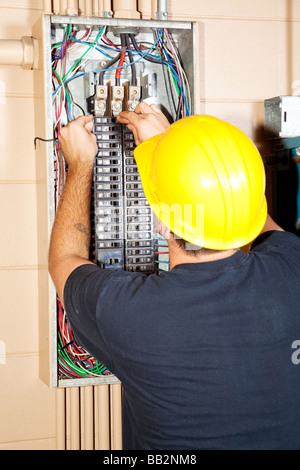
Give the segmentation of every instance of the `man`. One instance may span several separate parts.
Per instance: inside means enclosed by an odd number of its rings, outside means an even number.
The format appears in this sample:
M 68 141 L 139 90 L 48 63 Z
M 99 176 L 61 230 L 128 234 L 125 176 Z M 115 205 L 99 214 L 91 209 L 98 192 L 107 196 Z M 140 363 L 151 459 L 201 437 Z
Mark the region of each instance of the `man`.
M 123 449 L 300 449 L 300 366 L 295 359 L 295 346 L 300 338 L 300 242 L 297 236 L 284 231 L 267 215 L 264 194 L 264 175 L 262 163 L 255 147 L 245 135 L 227 123 L 205 116 L 185 119 L 170 126 L 158 107 L 141 103 L 134 112 L 123 112 L 118 119 L 133 131 L 137 147 L 135 154 L 147 198 L 161 221 L 160 230 L 167 238 L 170 256 L 170 271 L 159 276 L 125 272 L 121 270 L 103 270 L 89 262 L 89 209 L 93 162 L 97 151 L 96 140 L 92 132 L 92 117 L 82 117 L 67 125 L 61 132 L 60 144 L 68 165 L 68 176 L 52 230 L 49 255 L 49 270 L 79 342 L 121 380 L 123 387 Z M 187 204 L 193 208 L 175 217 L 164 209 L 173 202 L 181 208 Z M 251 250 L 245 253 L 238 248 L 251 244 Z M 200 219 L 194 209 L 200 203 Z

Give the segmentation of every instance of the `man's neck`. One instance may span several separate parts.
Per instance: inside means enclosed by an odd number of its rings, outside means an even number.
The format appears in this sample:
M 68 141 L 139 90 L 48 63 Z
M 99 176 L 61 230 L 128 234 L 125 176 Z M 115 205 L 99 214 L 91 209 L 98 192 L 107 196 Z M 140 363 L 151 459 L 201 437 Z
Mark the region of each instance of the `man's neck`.
M 198 255 L 187 254 L 185 250 L 177 245 L 173 239 L 168 240 L 169 250 L 169 254 L 170 270 L 179 264 L 196 263 L 210 262 L 215 261 L 229 257 L 236 253 L 238 250 L 235 249 L 219 251 L 213 251 L 210 253 L 205 250 L 202 254 L 200 249 Z

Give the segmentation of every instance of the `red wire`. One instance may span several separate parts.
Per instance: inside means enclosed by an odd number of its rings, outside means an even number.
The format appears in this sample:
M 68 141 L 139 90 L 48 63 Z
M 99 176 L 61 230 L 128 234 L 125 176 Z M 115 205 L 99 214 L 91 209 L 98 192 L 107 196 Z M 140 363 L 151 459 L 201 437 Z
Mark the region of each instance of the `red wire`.
M 122 67 L 125 61 L 126 54 L 126 50 L 122 50 L 120 60 L 118 66 L 118 67 Z M 115 77 L 116 79 L 120 79 L 121 73 L 121 68 L 118 68 L 116 72 L 116 76 Z
M 104 35 L 102 36 L 103 38 L 104 39 L 115 48 L 118 49 L 118 47 L 113 43 L 105 36 Z

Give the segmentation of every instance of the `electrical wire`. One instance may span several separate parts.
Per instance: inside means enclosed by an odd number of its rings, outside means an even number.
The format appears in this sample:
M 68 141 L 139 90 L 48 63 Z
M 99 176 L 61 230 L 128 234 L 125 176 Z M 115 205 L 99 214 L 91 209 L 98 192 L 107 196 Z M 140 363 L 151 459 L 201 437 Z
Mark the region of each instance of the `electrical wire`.
M 175 55 L 174 48 L 172 48 L 173 52 L 173 57 L 171 57 L 169 52 L 167 48 L 163 47 L 158 53 L 160 54 L 160 58 L 152 56 L 149 51 L 145 54 L 143 54 L 139 47 L 133 34 L 130 34 L 130 39 L 133 45 L 136 52 L 142 54 L 145 60 L 159 64 L 163 63 L 165 65 L 169 67 L 173 75 L 176 82 L 179 96 L 179 100 L 183 99 L 182 110 L 182 117 L 190 116 L 190 105 L 187 101 L 183 88 L 183 83 L 180 72 L 182 68 L 179 62 L 179 57 Z M 154 40 L 155 38 L 154 46 L 150 50 L 156 47 L 161 41 L 162 35 L 166 33 L 164 28 L 160 32 L 156 31 L 154 33 Z M 167 38 L 170 45 L 171 43 L 171 39 L 168 33 Z M 165 56 L 166 60 L 163 60 Z
M 120 86 L 120 81 L 121 71 L 125 62 L 126 54 L 126 41 L 125 36 L 124 34 L 120 34 L 121 42 L 121 52 L 118 68 L 115 75 L 116 83 L 117 86 Z
M 136 67 L 134 63 L 133 55 L 130 44 L 130 39 L 129 34 L 126 34 L 125 37 L 126 46 L 128 53 L 129 61 L 131 65 L 132 77 L 131 82 L 132 86 L 137 86 L 137 80 Z
M 101 69 L 99 75 L 98 81 L 99 85 L 103 85 L 104 83 L 104 75 L 106 71 L 110 70 L 112 65 L 113 65 L 118 61 L 119 61 L 121 56 L 121 52 L 119 53 L 105 65 L 105 69 Z

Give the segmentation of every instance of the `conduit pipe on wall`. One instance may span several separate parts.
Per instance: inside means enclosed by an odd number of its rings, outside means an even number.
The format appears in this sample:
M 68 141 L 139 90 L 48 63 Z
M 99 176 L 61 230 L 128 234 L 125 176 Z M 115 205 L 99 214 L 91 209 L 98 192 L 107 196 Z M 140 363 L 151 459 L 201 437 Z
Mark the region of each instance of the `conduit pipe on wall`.
M 167 0 L 151 0 L 151 17 L 152 19 L 163 20 L 167 20 L 168 18 L 167 5 Z
M 111 0 L 103 0 L 103 17 L 112 17 L 112 11 Z
M 93 0 L 93 16 L 96 17 L 101 17 L 103 12 L 103 0 Z
M 140 19 L 141 15 L 140 14 L 137 10 L 137 1 L 135 0 L 113 0 L 113 4 L 114 18 L 138 19 Z
M 44 0 L 43 4 L 43 8 L 44 14 L 52 14 L 52 0 Z
M 78 14 L 78 0 L 67 0 L 67 3 L 66 14 L 72 16 L 77 16 Z
M 60 14 L 62 15 L 66 15 L 67 5 L 67 0 L 60 0 Z
M 167 0 L 157 0 L 157 11 L 156 18 L 159 20 L 166 20 L 168 19 L 167 6 Z
M 23 69 L 30 70 L 37 68 L 38 62 L 38 41 L 32 37 L 24 36 L 19 40 L 10 40 L 0 39 L 0 65 L 14 65 L 21 66 Z

